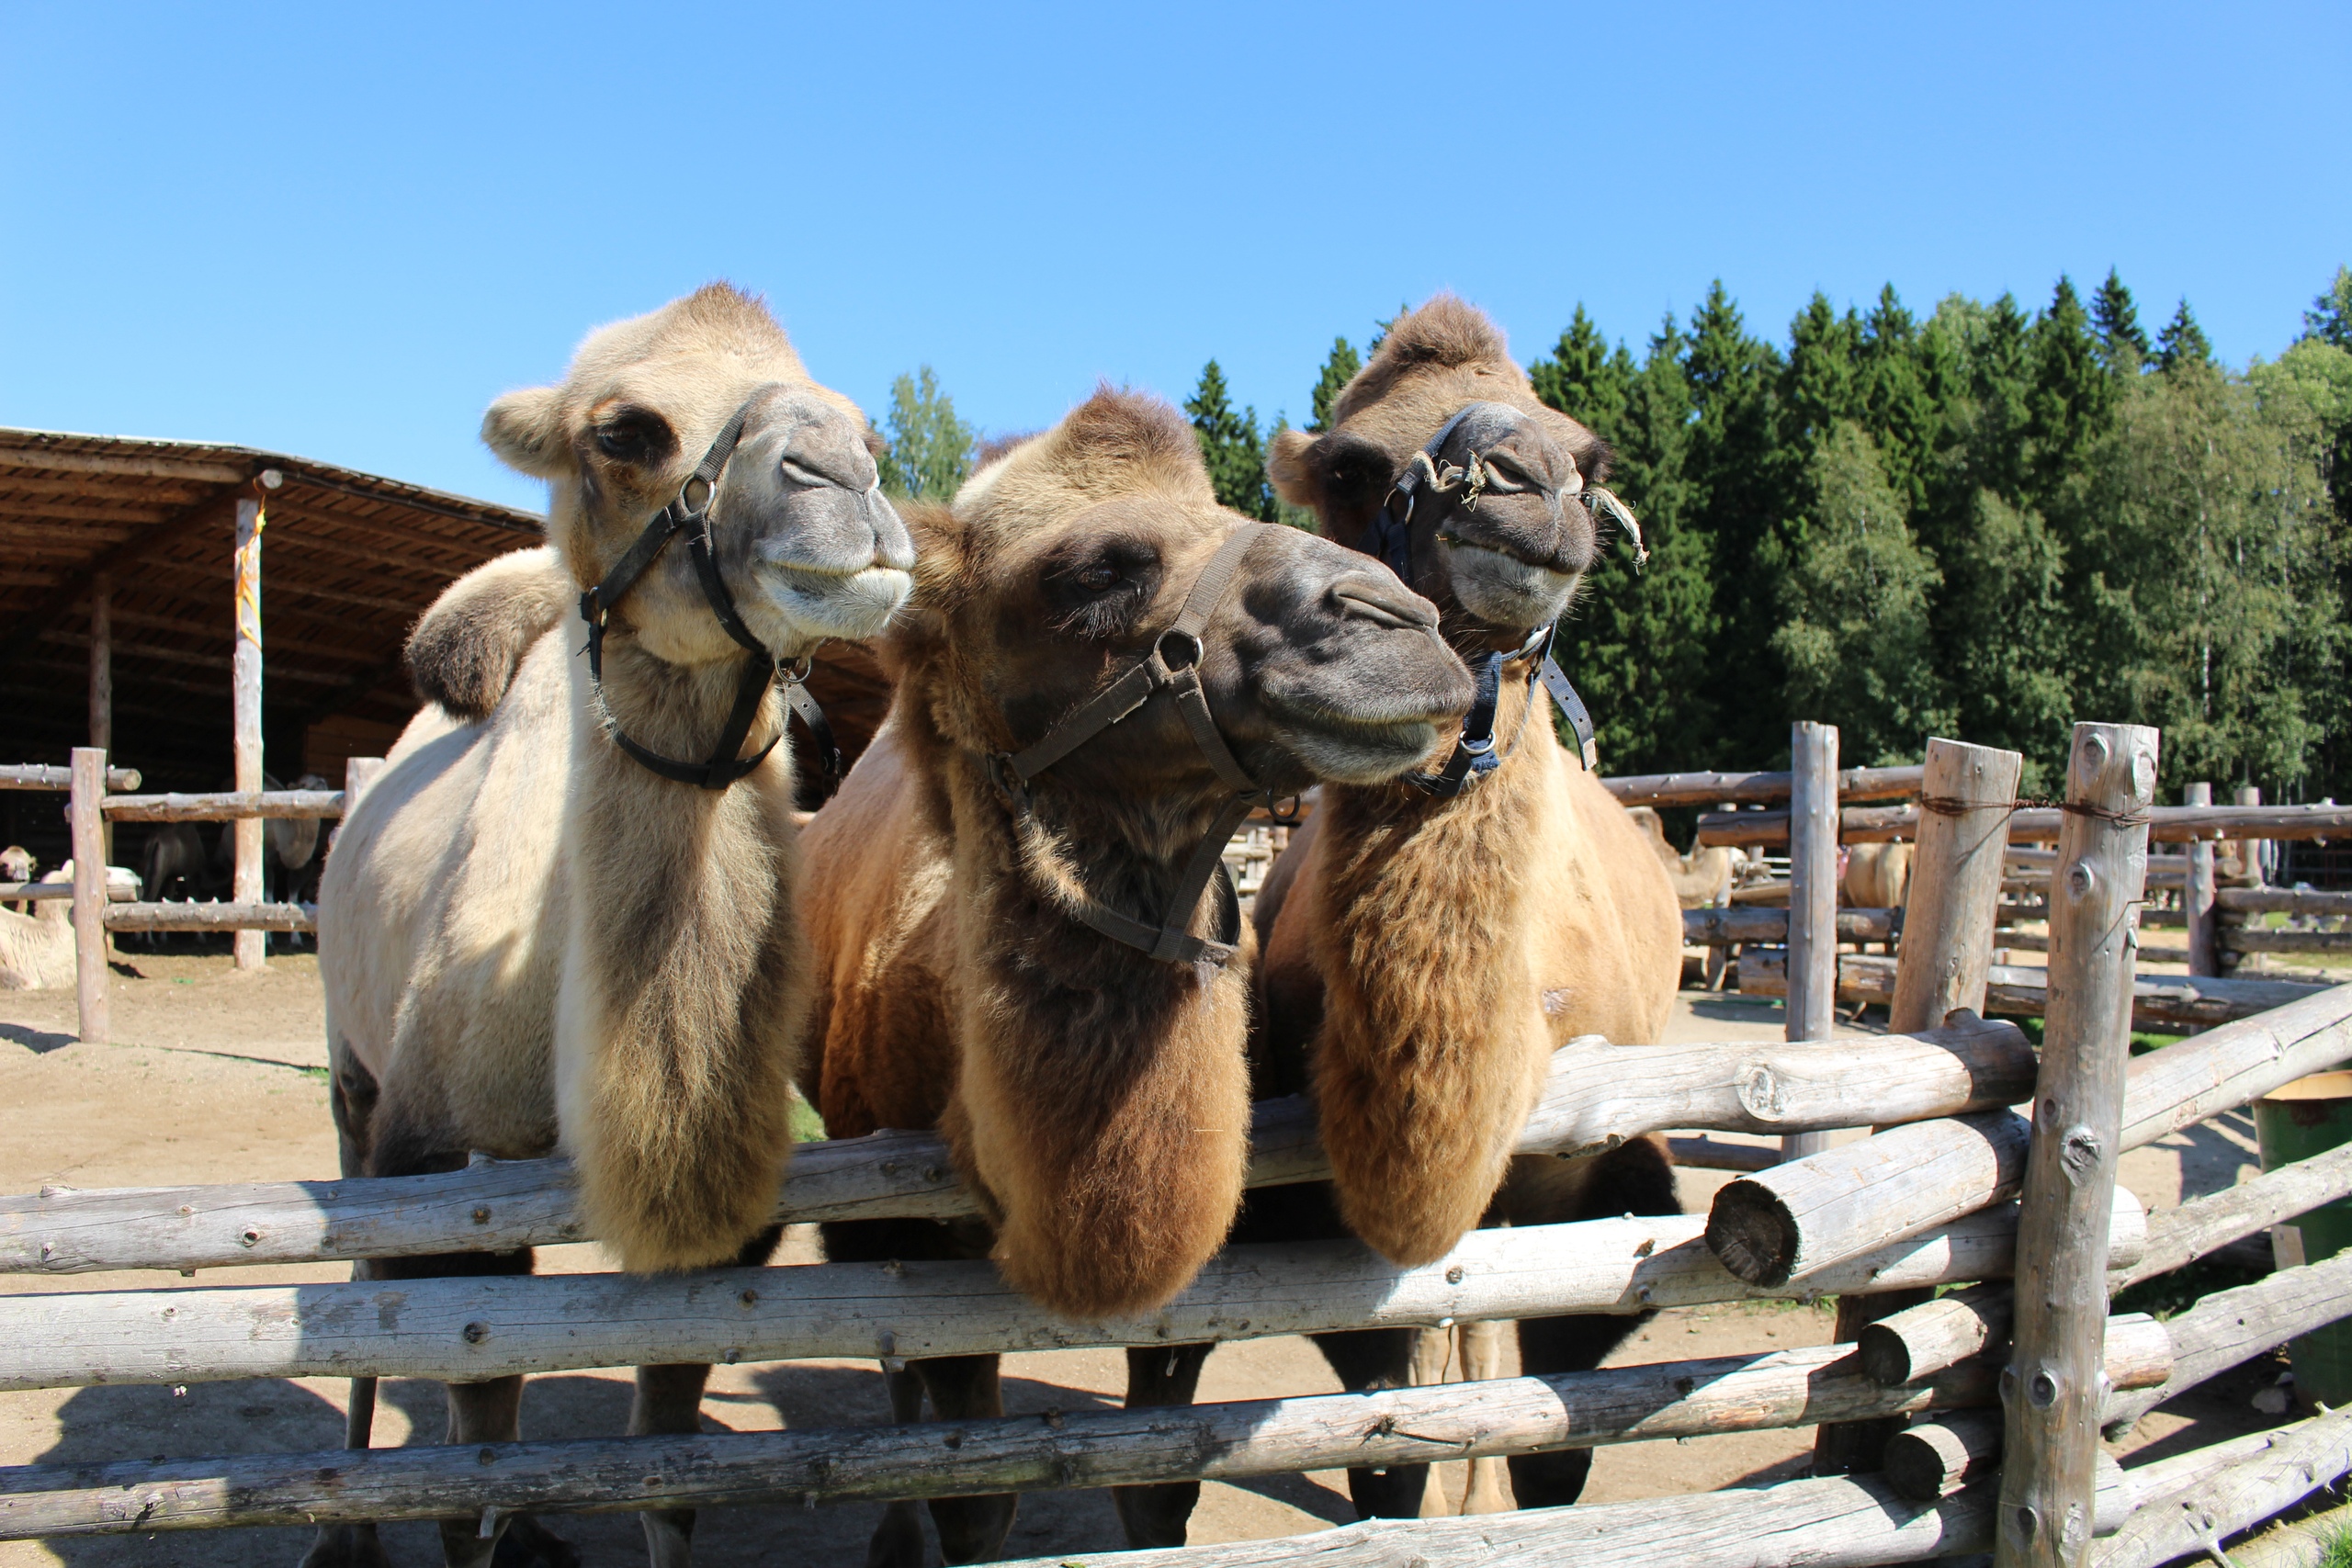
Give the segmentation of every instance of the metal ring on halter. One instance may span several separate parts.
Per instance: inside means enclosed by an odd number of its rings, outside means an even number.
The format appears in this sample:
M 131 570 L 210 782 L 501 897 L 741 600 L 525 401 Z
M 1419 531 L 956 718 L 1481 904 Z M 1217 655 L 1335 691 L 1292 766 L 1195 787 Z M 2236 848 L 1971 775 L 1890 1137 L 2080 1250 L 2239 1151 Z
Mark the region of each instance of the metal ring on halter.
M 787 684 L 804 684 L 813 671 L 813 654 L 805 654 L 790 663 L 779 660 L 776 664 L 777 672 Z
M 1171 628 L 1162 634 L 1155 645 L 1155 650 L 1163 664 L 1172 670 L 1197 666 L 1204 656 L 1204 645 L 1197 634 L 1176 628 Z M 1181 661 L 1169 658 L 1169 644 L 1175 639 L 1180 639 L 1190 647 L 1189 656 Z

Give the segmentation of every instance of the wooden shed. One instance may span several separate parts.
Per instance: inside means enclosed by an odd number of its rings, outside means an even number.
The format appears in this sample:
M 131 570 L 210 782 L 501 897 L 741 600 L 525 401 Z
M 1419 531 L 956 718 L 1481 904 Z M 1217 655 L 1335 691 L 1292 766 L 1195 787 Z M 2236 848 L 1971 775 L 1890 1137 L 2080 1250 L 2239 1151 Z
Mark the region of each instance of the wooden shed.
M 492 557 L 540 541 L 544 520 L 526 512 L 312 460 L 233 446 L 0 429 L 0 704 L 7 734 L 0 761 L 63 762 L 73 745 L 102 745 L 153 789 L 220 789 L 232 777 L 237 531 L 241 502 L 261 541 L 262 721 L 266 769 L 282 781 L 316 772 L 339 784 L 345 757 L 383 754 L 417 705 L 401 665 L 401 644 L 418 615 L 450 581 Z M 864 648 L 828 644 L 811 684 L 853 757 L 878 726 L 888 685 Z M 26 842 L 54 838 L 53 802 L 0 792 L 0 833 Z

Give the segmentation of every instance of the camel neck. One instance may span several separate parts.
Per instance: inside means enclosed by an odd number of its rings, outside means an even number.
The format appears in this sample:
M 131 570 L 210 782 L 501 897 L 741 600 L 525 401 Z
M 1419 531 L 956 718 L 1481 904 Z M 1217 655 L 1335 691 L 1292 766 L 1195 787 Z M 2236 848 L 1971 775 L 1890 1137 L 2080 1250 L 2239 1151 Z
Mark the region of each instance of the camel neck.
M 606 719 L 639 744 L 682 761 L 707 761 L 724 732 L 741 686 L 746 655 L 693 666 L 673 663 L 652 655 L 632 634 L 611 630 L 605 639 L 602 682 L 588 682 L 590 716 L 601 734 Z M 777 735 L 785 718 L 779 697 L 772 689 L 763 696 L 741 754 L 754 755 Z

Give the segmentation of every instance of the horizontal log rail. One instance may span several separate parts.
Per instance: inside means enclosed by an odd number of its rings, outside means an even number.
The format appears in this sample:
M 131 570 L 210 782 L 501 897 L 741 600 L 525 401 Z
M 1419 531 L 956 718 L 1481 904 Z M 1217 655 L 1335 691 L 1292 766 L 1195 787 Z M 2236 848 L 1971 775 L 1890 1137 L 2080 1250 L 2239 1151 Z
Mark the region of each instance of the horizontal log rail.
M 311 932 L 317 931 L 315 903 L 231 903 L 202 901 L 166 901 L 159 902 L 130 902 L 108 906 L 102 921 L 108 931 L 135 932 L 267 931 Z
M 104 1190 L 51 1188 L 38 1195 L 0 1199 L 0 1271 L 64 1274 L 137 1268 L 175 1269 L 490 1250 L 591 1239 L 578 1215 L 569 1165 L 554 1160 L 479 1163 L 462 1171 L 416 1177 Z M 2034 1055 L 2014 1024 L 1963 1018 L 1950 1027 L 1914 1035 L 1797 1044 L 1770 1042 L 1623 1047 L 1584 1036 L 1562 1047 L 1516 1147 L 1522 1153 L 1599 1152 L 1638 1134 L 1672 1130 L 1767 1134 L 1832 1129 L 1860 1120 L 1910 1121 L 2017 1102 L 2031 1094 Z M 931 1134 L 880 1133 L 866 1138 L 803 1145 L 794 1154 L 774 1217 L 780 1223 L 887 1217 L 945 1218 L 976 1212 L 954 1174 L 944 1145 Z M 1313 1111 L 1303 1100 L 1261 1101 L 1253 1117 L 1250 1185 L 1266 1187 L 1328 1178 Z M 1868 1081 L 1867 1105 L 1856 1110 L 1856 1082 Z
M 69 901 L 74 896 L 72 882 L 0 882 L 0 901 Z M 125 903 L 136 900 L 138 889 L 134 882 L 108 878 L 107 893 L 110 902 Z
M 2012 1195 L 2022 1179 L 2030 1124 L 2005 1110 L 1909 1123 L 1729 1183 L 1716 1193 L 1706 1235 L 1731 1270 L 1744 1280 L 1776 1284 Z M 2134 1148 L 2352 1055 L 2352 987 L 2336 987 L 2133 1060 L 2127 1077 L 2121 1149 Z
M 1684 944 L 1693 946 L 1729 946 L 1751 943 L 1781 944 L 1788 940 L 1789 915 L 1785 908 L 1730 906 L 1685 909 L 1682 913 Z M 1891 942 L 1900 936 L 1903 921 L 1902 909 L 1850 908 L 1836 911 L 1836 931 L 1839 942 Z
M 2236 838 L 2265 840 L 2323 840 L 2352 834 L 2352 806 L 2159 807 L 2150 811 L 2150 838 L 2153 842 L 2189 842 Z M 1788 842 L 1787 811 L 1783 810 L 1706 812 L 1699 817 L 1696 840 L 1699 845 L 1775 845 Z M 1909 841 L 1917 838 L 1919 811 L 1916 806 L 1849 807 L 1840 811 L 1840 841 L 1848 843 Z M 2057 808 L 2020 808 L 2010 817 L 2009 836 L 2013 842 L 2037 843 L 2055 840 L 2062 814 Z
M 1792 797 L 1793 774 L 1787 771 L 1697 772 L 1604 778 L 1601 784 L 1621 803 L 1629 806 L 1682 806 L 1786 801 Z M 1923 787 L 1925 766 L 1848 769 L 1838 773 L 1838 796 L 1844 800 L 1917 797 Z
M 2216 943 L 2224 951 L 2245 953 L 2309 953 L 2352 952 L 2352 931 L 2329 931 L 2267 929 L 2233 925 L 2224 922 L 2215 926 Z
M 2116 1291 L 2173 1270 L 2282 1221 L 2352 1194 L 2352 1145 L 2266 1172 L 2227 1190 L 2149 1216 L 2147 1244 L 2139 1261 L 2111 1271 L 2110 1285 Z M 2001 1284 L 1982 1284 L 1908 1308 L 1862 1327 L 1855 1348 L 1865 1373 L 1885 1386 L 1898 1386 L 1986 1351 L 2007 1337 L 2010 1310 L 2009 1291 Z
M 605 1366 L 870 1357 L 904 1358 L 1228 1340 L 1364 1327 L 1423 1327 L 1580 1313 L 1622 1313 L 1722 1301 L 1859 1293 L 2006 1277 L 2013 1263 L 2016 1217 L 2003 1205 L 1780 1288 L 1754 1287 L 1729 1275 L 1703 1245 L 1702 1217 L 1675 1215 L 1474 1231 L 1438 1262 L 1402 1269 L 1355 1241 L 1234 1247 L 1214 1258 L 1187 1290 L 1157 1314 L 1102 1323 L 1080 1323 L 1046 1314 L 1009 1289 L 989 1262 L 832 1263 L 662 1275 L 550 1275 L 0 1296 L 0 1389 L 318 1376 L 409 1376 L 456 1382 Z M 2128 1262 L 2144 1248 L 2144 1218 L 2127 1194 L 2118 1194 L 2112 1251 Z
M 2207 1027 L 2247 1020 L 2327 991 L 2333 987 L 2284 980 L 2139 974 L 2134 980 L 2133 1027 L 2154 1030 L 2182 1024 Z M 1989 968 L 1986 1010 L 1998 1015 L 2041 1016 L 2048 1001 L 2046 967 L 1995 964 Z M 1893 998 L 1896 960 L 1886 956 L 1857 953 L 1839 956 L 1838 989 L 1840 1002 L 1887 1005 Z M 1738 972 L 1740 994 L 1770 997 L 1785 995 L 1785 959 L 1778 951 L 1749 948 L 1741 952 Z
M 2087 1559 L 2093 1568 L 2151 1568 L 2205 1551 L 2220 1558 L 2219 1541 L 2273 1517 L 2352 1472 L 2352 1411 L 2336 1411 L 2267 1435 L 2263 1450 L 2177 1492 L 2147 1500 Z
M 189 794 L 129 795 L 109 797 L 101 806 L 106 818 L 115 821 L 161 822 L 235 820 L 255 818 L 334 818 L 345 814 L 345 793 L 338 790 L 268 791 Z
M 0 1472 L 0 1540 L 357 1520 L 429 1519 L 499 1511 L 611 1512 L 647 1508 L 881 1500 L 1200 1479 L 1227 1480 L 1347 1466 L 1409 1464 L 1989 1406 L 1997 1402 L 1998 1368 L 1975 1361 L 1909 1388 L 1887 1390 L 1859 1375 L 1841 1345 L 1352 1394 L 1284 1398 L 888 1427 L 402 1449 L 27 1467 Z M 2172 1372 L 2172 1337 L 2152 1318 L 2132 1314 L 2109 1320 L 2103 1369 L 2116 1389 L 2154 1387 Z
M 71 768 L 63 765 L 32 764 L 0 764 L 0 789 L 66 792 L 72 788 Z M 109 767 L 107 772 L 107 787 L 110 792 L 137 790 L 143 780 L 137 770 Z
M 2210 1293 L 2167 1322 L 2177 1354 L 2175 1369 L 2164 1384 L 2115 1396 L 2104 1415 L 2110 1427 L 2126 1427 L 2157 1405 L 2225 1371 L 2291 1339 L 2352 1314 L 2352 1253 L 2344 1253 L 2314 1264 L 2282 1269 L 2251 1284 Z
M 2222 911 L 2237 913 L 2281 913 L 2309 916 L 2352 915 L 2352 892 L 2327 892 L 2267 888 L 2223 887 L 2217 890 L 2216 906 Z

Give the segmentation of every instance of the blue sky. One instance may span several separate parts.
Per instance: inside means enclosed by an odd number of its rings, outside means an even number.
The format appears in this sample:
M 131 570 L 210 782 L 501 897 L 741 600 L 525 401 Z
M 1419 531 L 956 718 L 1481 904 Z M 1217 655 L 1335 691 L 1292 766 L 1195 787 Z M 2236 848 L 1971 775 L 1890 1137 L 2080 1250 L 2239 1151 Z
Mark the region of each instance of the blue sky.
M 1446 287 L 1490 309 L 1525 361 L 1547 346 L 1579 301 L 1635 349 L 1666 310 L 1686 311 L 1716 276 L 1774 337 L 1813 290 L 1865 304 L 1887 280 L 1920 310 L 1951 290 L 2042 302 L 2062 270 L 2087 286 L 2118 265 L 2153 330 L 2185 294 L 2226 358 L 2277 353 L 2352 245 L 2342 170 L 2352 141 L 2352 6 L 11 6 L 0 40 L 0 423 L 243 442 L 536 507 L 539 487 L 503 472 L 474 440 L 480 409 L 503 388 L 553 378 L 582 331 L 723 276 L 768 295 L 817 376 L 878 412 L 892 376 L 928 361 L 967 418 L 998 432 L 1046 424 L 1103 377 L 1183 396 L 1214 355 L 1244 400 L 1298 420 L 1329 340 Z

